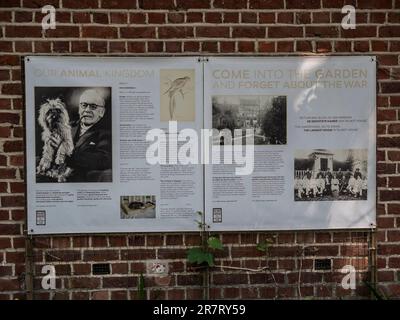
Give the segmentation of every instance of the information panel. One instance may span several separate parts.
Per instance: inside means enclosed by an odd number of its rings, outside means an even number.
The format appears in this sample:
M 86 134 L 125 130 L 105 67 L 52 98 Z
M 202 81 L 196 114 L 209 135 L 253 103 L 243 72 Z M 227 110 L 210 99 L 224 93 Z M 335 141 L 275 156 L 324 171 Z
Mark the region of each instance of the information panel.
M 287 58 L 212 58 L 205 65 L 204 81 L 205 127 L 218 129 L 221 140 L 221 130 L 226 129 L 232 133 L 234 142 L 242 138 L 234 136 L 234 132 L 243 133 L 249 128 L 254 132 L 252 150 L 243 148 L 242 155 L 255 155 L 248 161 L 246 170 L 252 174 L 238 175 L 238 162 L 234 160 L 235 151 L 231 150 L 232 165 L 222 163 L 206 166 L 205 183 L 207 222 L 212 226 L 212 230 L 269 230 L 353 228 L 370 228 L 375 226 L 376 188 L 376 114 L 375 110 L 376 92 L 376 57 L 291 57 Z M 214 154 L 222 153 L 223 146 L 214 145 Z
M 196 58 L 145 58 L 27 57 L 25 61 L 26 79 L 27 187 L 29 234 L 54 233 L 84 233 L 148 231 L 181 231 L 196 230 L 197 211 L 203 211 L 203 167 L 196 165 L 181 165 L 172 159 L 165 165 L 149 163 L 145 155 L 152 142 L 145 139 L 151 129 L 157 129 L 164 138 L 160 143 L 166 144 L 170 135 L 175 142 L 178 130 L 189 128 L 198 131 L 203 125 L 202 63 Z M 171 120 L 177 126 L 169 125 Z M 150 136 L 157 137 L 157 131 Z
M 26 160 L 28 234 L 139 232 L 197 231 L 198 211 L 204 212 L 203 217 L 214 231 L 370 228 L 375 226 L 376 188 L 376 64 L 375 57 L 301 57 L 279 58 L 219 57 L 129 58 L 52 57 L 31 57 L 25 58 L 26 130 Z

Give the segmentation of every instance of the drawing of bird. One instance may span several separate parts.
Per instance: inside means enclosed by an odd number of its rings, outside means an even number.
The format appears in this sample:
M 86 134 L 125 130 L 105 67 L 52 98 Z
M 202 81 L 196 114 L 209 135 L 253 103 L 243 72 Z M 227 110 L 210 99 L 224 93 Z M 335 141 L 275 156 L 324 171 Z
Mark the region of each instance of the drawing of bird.
M 178 78 L 171 82 L 170 86 L 166 92 L 164 94 L 168 93 L 169 97 L 169 106 L 170 118 L 173 119 L 174 113 L 176 107 L 176 103 L 175 96 L 178 91 L 182 95 L 182 99 L 184 99 L 184 94 L 182 89 L 190 79 L 190 77 L 186 76 L 184 77 Z

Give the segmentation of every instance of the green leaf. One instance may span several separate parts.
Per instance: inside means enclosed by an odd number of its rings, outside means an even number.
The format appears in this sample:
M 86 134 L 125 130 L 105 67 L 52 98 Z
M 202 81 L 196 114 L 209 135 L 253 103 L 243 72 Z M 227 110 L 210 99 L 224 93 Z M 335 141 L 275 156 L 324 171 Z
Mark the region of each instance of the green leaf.
M 199 265 L 203 263 L 207 263 L 210 267 L 214 265 L 214 258 L 212 254 L 204 251 L 201 248 L 197 247 L 196 248 L 192 248 L 188 250 L 187 258 L 190 263 L 195 263 Z
M 212 249 L 221 250 L 223 250 L 223 246 L 222 243 L 219 238 L 215 237 L 209 237 L 207 241 L 208 246 Z
M 273 242 L 272 240 L 267 240 L 269 239 L 265 240 L 264 241 L 257 244 L 256 247 L 257 250 L 264 252 L 268 251 L 269 247 Z

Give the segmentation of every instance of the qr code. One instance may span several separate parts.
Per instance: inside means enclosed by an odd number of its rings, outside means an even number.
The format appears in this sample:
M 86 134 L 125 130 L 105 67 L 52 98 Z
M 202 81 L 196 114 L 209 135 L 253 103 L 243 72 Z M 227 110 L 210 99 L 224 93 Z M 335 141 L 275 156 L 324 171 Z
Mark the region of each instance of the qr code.
M 213 208 L 213 223 L 222 223 L 222 208 Z
M 46 211 L 44 210 L 37 210 L 36 213 L 36 225 L 46 225 Z

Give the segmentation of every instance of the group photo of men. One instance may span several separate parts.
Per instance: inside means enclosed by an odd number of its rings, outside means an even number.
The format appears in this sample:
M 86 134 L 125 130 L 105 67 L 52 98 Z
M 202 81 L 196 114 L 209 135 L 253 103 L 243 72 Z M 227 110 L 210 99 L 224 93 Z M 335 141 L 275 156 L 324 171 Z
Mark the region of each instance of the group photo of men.
M 366 158 L 364 156 L 365 152 L 361 152 L 352 150 L 343 150 L 334 152 L 321 149 L 317 149 L 307 153 L 307 157 L 300 156 L 306 152 L 298 152 L 298 156 L 295 160 L 294 191 L 294 195 L 295 201 L 344 200 L 366 200 L 368 187 Z

